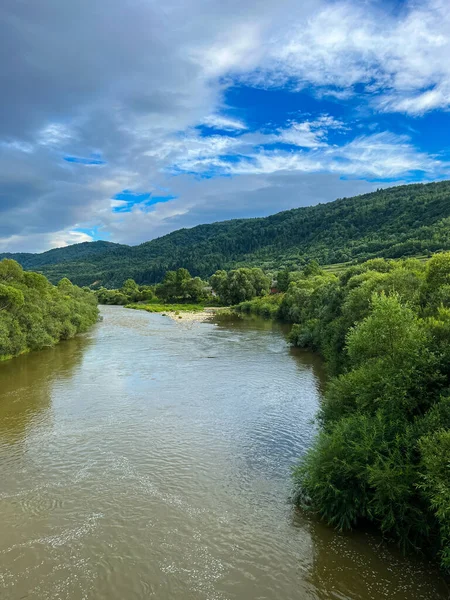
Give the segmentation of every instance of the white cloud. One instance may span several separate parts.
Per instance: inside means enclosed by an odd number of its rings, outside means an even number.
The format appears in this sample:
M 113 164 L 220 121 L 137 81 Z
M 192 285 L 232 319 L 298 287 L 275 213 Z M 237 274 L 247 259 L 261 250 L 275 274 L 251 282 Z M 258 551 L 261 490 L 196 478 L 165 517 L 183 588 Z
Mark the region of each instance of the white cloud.
M 292 122 L 288 128 L 280 129 L 279 134 L 276 140 L 282 142 L 306 148 L 315 148 L 327 145 L 327 138 L 329 129 L 340 130 L 346 130 L 349 128 L 344 125 L 342 121 L 336 119 L 329 115 L 322 115 L 314 121 Z
M 213 114 L 215 115 L 210 115 L 203 119 L 202 124 L 209 126 L 209 127 L 226 131 L 243 131 L 247 129 L 247 126 L 240 120 L 222 116 L 217 114 Z
M 144 155 L 156 159 L 165 165 L 168 170 L 196 171 L 196 164 L 201 164 L 205 161 L 213 161 L 223 154 L 227 154 L 234 151 L 238 146 L 242 145 L 242 141 L 238 138 L 222 135 L 215 135 L 204 137 L 200 136 L 195 130 L 189 130 L 185 134 L 168 137 L 161 141 L 158 146 L 150 150 L 145 151 Z
M 0 252 L 25 252 L 29 250 L 35 252 L 43 252 L 51 248 L 65 247 L 73 244 L 93 241 L 93 237 L 85 232 L 79 231 L 72 229 L 68 229 L 47 234 L 17 235 L 0 238 Z
M 281 35 L 274 32 L 268 43 L 264 58 L 256 72 L 247 75 L 247 80 L 258 85 L 270 87 L 294 82 L 300 88 L 315 86 L 319 95 L 329 94 L 340 99 L 355 95 L 354 85 L 363 84 L 376 107 L 383 110 L 418 115 L 437 108 L 446 109 L 450 107 L 450 52 L 450 14 L 448 2 L 444 0 L 428 0 L 405 3 L 396 14 L 389 13 L 385 5 L 352 2 L 346 0 L 339 2 L 325 3 L 306 19 L 292 22 Z
M 399 93 L 395 94 L 386 94 L 382 96 L 378 102 L 378 106 L 383 110 L 387 111 L 400 112 L 415 115 L 421 115 L 431 110 L 440 108 L 447 109 L 450 105 L 450 85 L 447 90 L 441 89 L 435 89 L 414 95 L 408 95 Z
M 314 121 L 295 122 L 273 134 L 245 134 L 236 138 L 216 136 L 209 138 L 190 137 L 185 139 L 183 146 L 179 146 L 172 156 L 175 168 L 181 172 L 207 174 L 212 171 L 226 175 L 259 174 L 275 173 L 279 171 L 297 171 L 303 173 L 329 172 L 356 178 L 366 177 L 372 179 L 403 178 L 417 171 L 423 172 L 427 177 L 440 177 L 450 172 L 450 163 L 420 151 L 414 146 L 407 135 L 396 135 L 388 131 L 355 137 L 340 146 L 328 144 L 327 137 L 329 128 L 336 129 L 346 129 L 342 123 L 325 115 Z M 295 145 L 299 149 L 291 150 L 283 148 L 267 149 L 265 145 L 280 143 Z M 226 156 L 231 153 L 231 160 Z
M 191 50 L 191 55 L 209 77 L 217 77 L 231 71 L 238 71 L 245 72 L 257 65 L 262 56 L 264 32 L 267 26 L 265 19 L 260 16 L 252 20 L 249 12 L 248 17 L 239 22 L 239 18 L 230 30 L 224 28 L 219 31 L 212 44 L 208 38 L 208 45 L 201 43 Z
M 349 128 L 341 121 L 329 115 L 325 114 L 311 120 L 299 121 L 290 121 L 285 128 L 275 128 L 272 134 L 256 131 L 245 133 L 235 137 L 218 134 L 204 137 L 194 129 L 188 130 L 184 134 L 168 137 L 154 149 L 146 151 L 147 156 L 156 157 L 167 164 L 169 171 L 176 172 L 188 172 L 201 174 L 206 170 L 214 168 L 228 172 L 233 172 L 233 163 L 239 161 L 239 157 L 243 158 L 253 156 L 256 148 L 269 144 L 287 144 L 310 149 L 328 146 L 327 138 L 330 130 L 346 132 Z
M 50 123 L 43 128 L 38 135 L 38 143 L 45 146 L 58 146 L 63 143 L 71 141 L 74 137 L 74 132 L 67 127 L 60 123 Z

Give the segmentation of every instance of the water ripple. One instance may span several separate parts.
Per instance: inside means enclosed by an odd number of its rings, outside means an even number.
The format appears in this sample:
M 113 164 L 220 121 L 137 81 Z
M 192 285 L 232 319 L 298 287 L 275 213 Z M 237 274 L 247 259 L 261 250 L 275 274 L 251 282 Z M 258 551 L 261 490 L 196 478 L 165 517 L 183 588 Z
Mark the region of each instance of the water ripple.
M 241 323 L 227 327 L 210 324 L 185 324 L 143 312 L 105 306 L 104 321 L 91 332 L 48 351 L 24 356 L 0 366 L 0 465 L 3 480 L 0 491 L 0 595 L 8 600 L 35 598 L 46 600 L 139 600 L 153 597 L 165 600 L 442 600 L 449 595 L 429 566 L 404 559 L 369 536 L 342 536 L 292 509 L 288 502 L 291 468 L 316 435 L 312 419 L 320 402 L 321 366 L 316 357 L 291 351 L 282 332 L 267 322 Z

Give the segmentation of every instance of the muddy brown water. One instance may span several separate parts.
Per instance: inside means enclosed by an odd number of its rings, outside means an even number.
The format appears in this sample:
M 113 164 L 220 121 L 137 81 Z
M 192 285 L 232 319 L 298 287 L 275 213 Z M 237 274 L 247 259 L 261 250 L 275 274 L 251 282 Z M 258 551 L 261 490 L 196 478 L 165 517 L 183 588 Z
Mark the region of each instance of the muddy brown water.
M 342 535 L 292 508 L 289 501 L 291 467 L 312 441 L 315 431 L 312 420 L 320 401 L 323 374 L 317 357 L 289 349 L 282 331 L 270 323 L 254 321 L 223 325 L 177 322 L 160 315 L 114 307 L 102 308 L 104 319 L 87 334 L 57 346 L 0 364 L 0 599 L 128 600 L 154 598 L 161 600 L 439 600 L 449 598 L 448 589 L 436 571 L 420 560 L 406 560 L 369 534 Z

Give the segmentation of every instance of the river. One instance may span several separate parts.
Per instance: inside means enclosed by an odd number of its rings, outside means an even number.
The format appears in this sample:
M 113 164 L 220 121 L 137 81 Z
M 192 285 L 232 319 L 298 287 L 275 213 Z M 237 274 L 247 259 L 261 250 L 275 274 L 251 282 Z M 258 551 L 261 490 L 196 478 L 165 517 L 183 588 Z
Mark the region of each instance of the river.
M 161 600 L 432 600 L 448 599 L 448 589 L 434 569 L 418 560 L 406 560 L 368 534 L 342 535 L 296 510 L 289 504 L 290 468 L 314 437 L 313 417 L 320 402 L 323 375 L 318 357 L 290 349 L 280 328 L 270 323 L 255 321 L 223 325 L 178 322 L 160 315 L 114 307 L 103 307 L 104 320 L 83 337 L 0 364 L 0 599 L 127 600 L 154 598 Z

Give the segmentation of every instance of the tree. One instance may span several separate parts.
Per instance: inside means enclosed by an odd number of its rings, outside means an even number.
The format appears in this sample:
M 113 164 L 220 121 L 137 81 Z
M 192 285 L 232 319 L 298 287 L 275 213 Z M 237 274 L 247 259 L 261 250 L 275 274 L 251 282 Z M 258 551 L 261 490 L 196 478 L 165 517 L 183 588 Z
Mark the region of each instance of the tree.
M 225 304 L 234 305 L 258 296 L 262 296 L 268 293 L 270 285 L 270 280 L 261 269 L 255 268 L 240 268 L 228 272 L 220 271 L 216 272 L 210 279 L 211 286 L 220 299 Z
M 140 285 L 139 288 L 140 296 L 139 300 L 144 302 L 153 300 L 155 296 L 154 292 L 154 288 L 152 286 L 144 285 Z
M 9 281 L 19 282 L 23 279 L 24 273 L 23 269 L 19 263 L 13 260 L 6 258 L 0 261 L 0 281 L 3 282 L 11 282 Z
M 157 297 L 164 301 L 171 301 L 178 296 L 177 276 L 175 271 L 167 271 L 162 282 L 156 286 L 156 293 Z
M 427 340 L 425 329 L 412 310 L 406 306 L 402 305 L 397 293 L 387 297 L 384 293 L 378 294 L 374 293 L 371 300 L 371 314 L 348 332 L 347 341 L 348 353 L 353 366 L 358 366 L 374 359 L 380 359 L 387 362 L 391 365 L 402 365 L 407 361 L 410 365 L 418 353 L 424 352 Z
M 137 284 L 133 279 L 129 278 L 124 283 L 120 291 L 126 296 L 129 302 L 137 302 L 140 298 L 140 293 L 139 288 Z
M 156 287 L 156 295 L 162 300 L 168 302 L 187 302 L 185 301 L 199 302 L 204 301 L 207 297 L 206 285 L 199 277 L 192 278 L 188 270 L 184 268 L 181 268 L 176 271 L 168 271 L 165 275 L 162 283 Z
M 289 285 L 290 279 L 290 272 L 287 268 L 283 270 L 278 272 L 277 275 L 277 288 L 280 292 L 284 292 L 287 291 Z
M 185 282 L 183 285 L 185 296 L 188 300 L 195 303 L 199 303 L 205 301 L 208 297 L 208 292 L 207 288 L 205 284 L 199 277 L 195 277 Z
M 431 289 L 435 289 L 443 285 L 450 285 L 450 253 L 440 253 L 433 256 L 428 262 L 426 266 L 426 285 Z
M 432 509 L 438 523 L 440 536 L 439 545 L 439 552 L 441 564 L 450 572 L 450 429 L 448 424 L 446 429 L 442 429 L 420 439 L 419 446 L 421 454 L 420 475 L 420 482 L 418 486 L 421 490 L 427 503 Z
M 450 478 L 450 400 L 447 396 L 450 379 L 450 311 L 443 306 L 435 304 L 436 290 L 448 286 L 445 256 L 425 271 L 417 261 L 374 261 L 354 267 L 342 275 L 338 287 L 329 286 L 315 287 L 315 278 L 306 279 L 304 285 L 311 294 L 303 296 L 303 309 L 295 314 L 300 321 L 293 331 L 294 338 L 302 343 L 313 322 L 315 329 L 307 343 L 315 342 L 321 351 L 337 355 L 340 348 L 329 340 L 336 333 L 345 339 L 345 361 L 339 365 L 340 374 L 329 382 L 319 415 L 321 430 L 314 445 L 300 463 L 294 474 L 299 502 L 307 501 L 328 522 L 343 529 L 354 527 L 362 520 L 374 523 L 383 534 L 397 540 L 404 550 L 426 548 L 431 552 L 438 548 L 442 566 L 450 570 Z M 290 310 L 297 284 L 292 284 L 285 296 Z
M 317 260 L 313 259 L 304 267 L 303 272 L 304 276 L 307 277 L 318 275 L 322 274 L 323 273 Z
M 213 290 L 217 295 L 220 298 L 226 294 L 227 278 L 227 272 L 224 270 L 218 270 L 210 277 L 209 282 Z
M 23 306 L 24 302 L 24 296 L 22 291 L 10 285 L 0 284 L 0 311 L 8 310 L 12 310 L 19 307 Z

